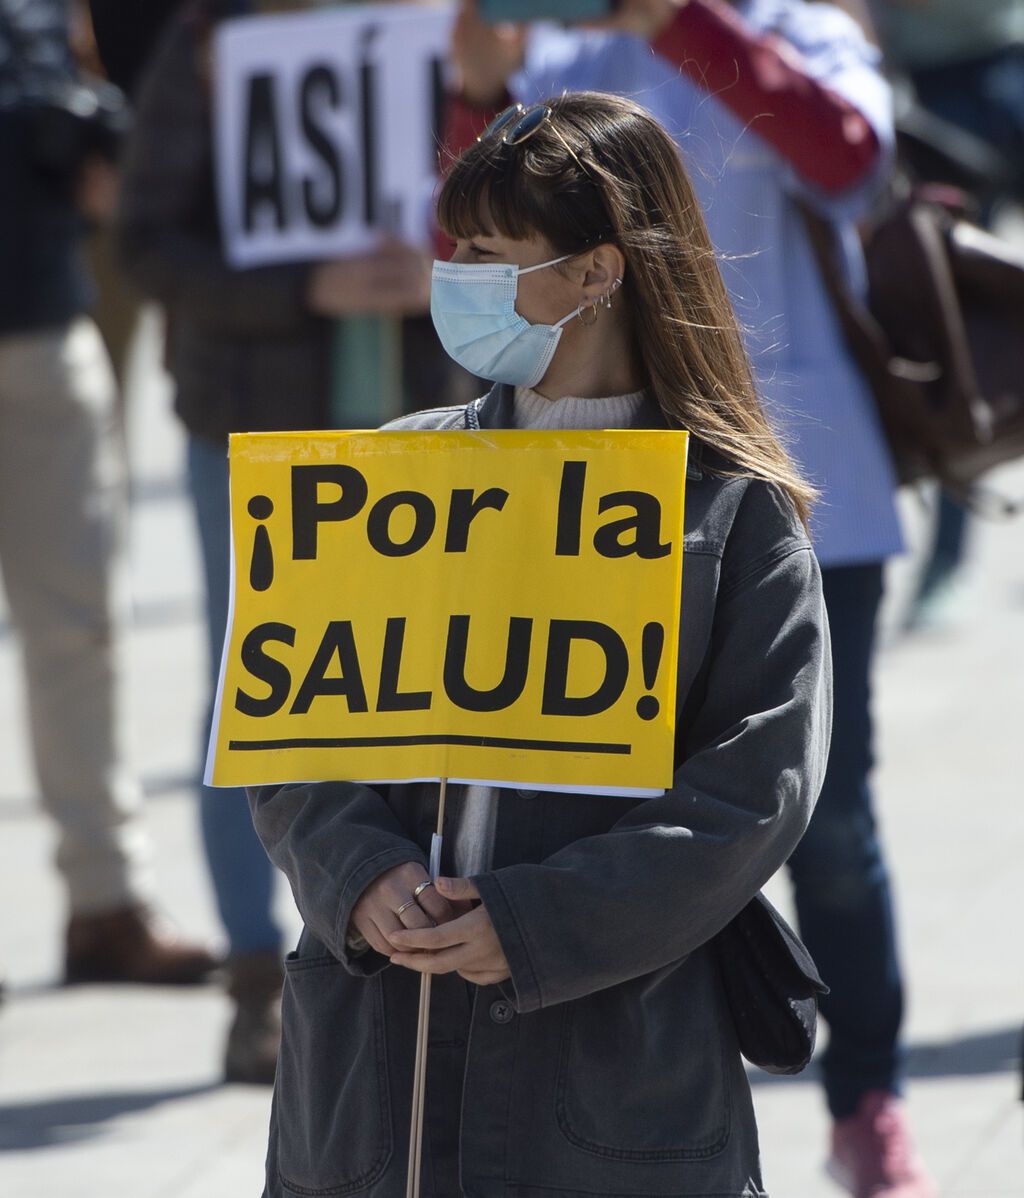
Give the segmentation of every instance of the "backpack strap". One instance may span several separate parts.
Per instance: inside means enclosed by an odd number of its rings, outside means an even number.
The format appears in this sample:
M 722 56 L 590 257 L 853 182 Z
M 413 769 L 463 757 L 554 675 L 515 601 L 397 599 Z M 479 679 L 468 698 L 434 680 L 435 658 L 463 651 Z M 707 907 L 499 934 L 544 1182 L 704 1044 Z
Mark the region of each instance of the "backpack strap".
M 871 307 L 851 292 L 840 269 L 832 226 L 805 205 L 798 205 L 818 266 L 851 354 L 871 388 L 901 482 L 911 482 L 926 476 L 945 477 L 943 462 L 951 440 L 976 435 L 978 395 L 967 334 L 949 260 L 942 211 L 935 205 L 910 199 L 879 222 L 865 246 L 872 286 Z M 908 284 L 915 299 L 909 311 L 905 297 Z

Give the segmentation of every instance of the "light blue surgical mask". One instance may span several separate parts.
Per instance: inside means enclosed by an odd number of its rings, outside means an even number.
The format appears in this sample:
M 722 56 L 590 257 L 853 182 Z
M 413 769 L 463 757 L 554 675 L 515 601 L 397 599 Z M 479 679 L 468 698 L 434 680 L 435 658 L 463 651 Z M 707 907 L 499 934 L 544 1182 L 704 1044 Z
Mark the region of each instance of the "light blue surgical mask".
M 496 382 L 531 388 L 539 383 L 548 369 L 560 339 L 563 326 L 577 314 L 577 308 L 553 325 L 531 324 L 515 310 L 520 275 L 553 266 L 575 255 L 564 256 L 526 268 L 520 268 L 514 264 L 466 264 L 435 261 L 432 274 L 431 315 L 440 341 L 449 356 L 471 373 Z

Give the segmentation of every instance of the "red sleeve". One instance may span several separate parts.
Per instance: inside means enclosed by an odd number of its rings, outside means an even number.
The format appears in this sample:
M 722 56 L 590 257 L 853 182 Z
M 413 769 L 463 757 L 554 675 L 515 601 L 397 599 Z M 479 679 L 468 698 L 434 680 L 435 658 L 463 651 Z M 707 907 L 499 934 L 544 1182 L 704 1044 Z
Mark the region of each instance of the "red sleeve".
M 471 104 L 460 94 L 449 92 L 446 103 L 442 134 L 442 174 L 446 173 L 449 163 L 470 146 L 496 115 L 513 104 L 511 97 L 506 92 L 494 106 L 479 107 Z
M 495 116 L 514 102 L 507 93 L 492 107 L 478 107 L 471 104 L 460 94 L 449 92 L 446 99 L 442 131 L 442 143 L 440 157 L 440 170 L 442 177 L 446 174 L 452 162 L 471 145 L 487 125 Z M 435 253 L 438 259 L 447 260 L 452 254 L 451 244 L 445 235 L 435 227 L 434 240 Z
M 859 183 L 876 162 L 881 147 L 869 122 L 851 103 L 807 74 L 798 52 L 782 38 L 754 33 L 740 17 L 718 0 L 690 0 L 652 44 L 657 53 L 678 66 L 688 78 L 711 93 L 743 122 L 748 123 L 804 178 L 828 193 L 838 193 Z

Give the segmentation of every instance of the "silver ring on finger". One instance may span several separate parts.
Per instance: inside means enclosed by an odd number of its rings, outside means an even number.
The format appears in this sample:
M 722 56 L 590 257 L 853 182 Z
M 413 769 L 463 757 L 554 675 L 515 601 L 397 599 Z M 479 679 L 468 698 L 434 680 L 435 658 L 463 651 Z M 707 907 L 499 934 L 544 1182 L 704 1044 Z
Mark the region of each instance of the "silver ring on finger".
M 418 900 L 420 895 L 428 888 L 434 886 L 433 880 L 428 879 L 415 887 L 412 893 L 414 900 Z
M 417 905 L 417 899 L 413 898 L 402 904 L 395 912 L 396 916 L 400 918 L 405 911 Z

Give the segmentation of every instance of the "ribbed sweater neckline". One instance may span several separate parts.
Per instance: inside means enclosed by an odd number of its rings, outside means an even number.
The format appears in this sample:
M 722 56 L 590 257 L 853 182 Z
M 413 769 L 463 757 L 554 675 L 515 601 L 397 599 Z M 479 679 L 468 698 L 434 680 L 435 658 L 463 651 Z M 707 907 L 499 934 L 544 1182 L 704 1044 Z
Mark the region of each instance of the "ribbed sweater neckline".
M 514 413 L 515 427 L 522 429 L 587 429 L 628 427 L 645 400 L 645 392 L 641 390 L 627 395 L 596 398 L 572 397 L 568 396 L 552 401 L 529 388 L 516 387 L 514 393 Z

